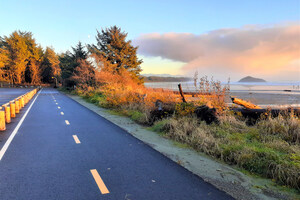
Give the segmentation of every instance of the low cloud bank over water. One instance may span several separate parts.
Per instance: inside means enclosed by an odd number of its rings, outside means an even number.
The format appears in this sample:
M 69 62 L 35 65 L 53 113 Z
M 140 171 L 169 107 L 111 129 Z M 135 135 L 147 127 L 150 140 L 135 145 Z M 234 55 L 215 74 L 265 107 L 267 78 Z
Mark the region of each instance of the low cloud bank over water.
M 250 25 L 239 28 L 228 28 L 220 29 L 197 35 L 189 33 L 167 33 L 163 34 L 155 33 L 144 34 L 134 40 L 134 44 L 139 45 L 139 54 L 147 56 L 158 56 L 176 61 L 180 61 L 186 63 L 182 68 L 183 72 L 192 73 L 197 69 L 208 74 L 217 74 L 224 73 L 238 76 L 249 75 L 257 75 L 275 80 L 300 80 L 300 25 L 296 23 L 283 24 L 270 26 Z

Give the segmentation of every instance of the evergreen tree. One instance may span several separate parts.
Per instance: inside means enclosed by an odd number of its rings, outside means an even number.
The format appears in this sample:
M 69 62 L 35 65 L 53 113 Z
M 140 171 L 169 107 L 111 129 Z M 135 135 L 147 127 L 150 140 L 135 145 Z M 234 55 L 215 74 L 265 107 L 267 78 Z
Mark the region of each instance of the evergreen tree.
M 70 78 L 72 75 L 74 71 L 75 65 L 72 54 L 68 51 L 67 52 L 60 55 L 59 57 L 61 72 L 62 83 L 64 87 L 72 87 L 74 84 L 74 82 L 70 80 Z
M 11 82 L 19 84 L 24 82 L 35 83 L 39 83 L 40 79 L 39 66 L 41 58 L 39 52 L 39 48 L 35 41 L 31 32 L 27 32 L 15 31 L 8 37 L 1 38 L 0 47 L 1 45 L 0 55 L 0 65 L 2 65 L 2 77 Z M 1 61 L 1 60 L 5 60 L 5 62 Z
M 5 45 L 4 47 L 1 43 L 2 43 L 0 40 L 0 81 L 6 81 L 7 79 L 7 77 L 5 75 L 5 70 L 4 72 L 5 67 L 9 62 L 9 57 L 8 52 L 9 54 L 8 50 L 5 49 Z
M 47 47 L 45 51 L 41 65 L 42 73 L 42 81 L 45 83 L 53 83 L 55 80 L 55 78 L 58 79 L 60 75 L 61 70 L 59 64 L 60 64 L 59 57 L 58 57 L 53 49 L 49 47 Z
M 63 80 L 63 85 L 66 87 L 73 87 L 75 84 L 76 86 L 76 80 L 72 78 L 76 72 L 76 68 L 85 61 L 87 60 L 88 56 L 88 54 L 81 42 L 80 42 L 75 46 L 77 47 L 72 47 L 72 53 L 68 51 L 59 57 L 61 70 L 61 77 Z
M 76 47 L 74 48 L 73 46 L 72 49 L 73 51 L 72 56 L 74 60 L 83 59 L 81 60 L 86 60 L 88 56 L 88 54 L 81 42 L 79 41 Z
M 26 42 L 25 39 L 20 32 L 15 31 L 9 36 L 11 37 L 4 37 L 6 48 L 8 49 L 9 53 L 9 63 L 6 69 L 7 76 L 9 77 L 10 82 L 19 84 L 23 82 L 25 70 L 28 62 L 29 52 L 27 48 Z
M 140 72 L 142 71 L 140 66 L 143 61 L 137 57 L 137 47 L 133 47 L 130 40 L 126 41 L 127 33 L 121 31 L 121 29 L 116 26 L 111 27 L 104 30 L 101 30 L 101 32 L 97 31 L 97 37 L 96 35 L 97 45 L 89 45 L 88 47 L 93 56 L 97 57 L 96 60 L 102 60 L 107 61 L 111 64 L 110 66 L 112 71 L 116 72 L 120 71 L 124 69 L 128 70 L 131 74 L 133 78 L 140 82 L 143 80 L 140 76 Z
M 43 51 L 41 47 L 37 45 L 35 40 L 31 32 L 20 32 L 24 38 L 27 46 L 27 50 L 29 51 L 29 55 L 27 59 L 28 62 L 25 71 L 25 82 L 33 84 L 39 84 L 41 81 L 41 71 L 40 66 L 41 68 L 41 63 L 43 55 Z
M 14 31 L 11 35 L 2 37 L 0 37 L 0 79 L 5 81 L 18 84 L 23 83 L 39 84 L 41 81 L 41 73 L 43 73 L 43 81 L 48 83 L 53 81 L 51 77 L 54 76 L 59 76 L 60 71 L 59 62 L 58 58 L 53 49 L 47 48 L 44 54 L 42 47 L 37 44 L 31 32 Z

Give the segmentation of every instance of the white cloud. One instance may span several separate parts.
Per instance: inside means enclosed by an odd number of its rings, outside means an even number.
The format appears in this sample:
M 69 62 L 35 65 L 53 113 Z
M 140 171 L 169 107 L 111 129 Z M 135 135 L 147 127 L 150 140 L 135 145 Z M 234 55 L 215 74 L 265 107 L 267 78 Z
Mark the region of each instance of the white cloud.
M 156 56 L 186 63 L 182 68 L 185 72 L 193 72 L 197 69 L 213 73 L 232 72 L 240 74 L 259 74 L 259 76 L 270 77 L 274 76 L 278 77 L 281 73 L 285 76 L 283 79 L 292 80 L 299 80 L 300 66 L 299 62 L 300 54 L 300 24 L 286 24 L 284 25 L 269 26 L 249 25 L 241 28 L 221 29 L 215 30 L 204 34 L 198 35 L 187 33 L 168 33 L 164 34 L 152 33 L 143 35 L 134 40 L 134 44 L 139 46 L 138 53 L 147 56 Z

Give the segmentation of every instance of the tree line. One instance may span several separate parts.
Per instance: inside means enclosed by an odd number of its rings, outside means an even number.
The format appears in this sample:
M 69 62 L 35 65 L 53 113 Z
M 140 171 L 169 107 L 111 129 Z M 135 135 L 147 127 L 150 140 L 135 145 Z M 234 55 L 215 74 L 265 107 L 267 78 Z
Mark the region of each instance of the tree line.
M 80 41 L 75 47 L 71 47 L 71 51 L 67 51 L 59 55 L 50 47 L 43 48 L 37 44 L 31 32 L 16 31 L 8 36 L 0 37 L 0 81 L 15 84 L 30 84 L 34 85 L 55 83 L 57 81 L 61 83 L 64 87 L 72 87 L 76 86 L 81 87 L 94 87 L 98 86 L 97 79 L 97 73 L 104 70 L 113 73 L 121 73 L 125 70 L 129 73 L 132 79 L 139 83 L 144 82 L 140 74 L 142 60 L 138 59 L 137 54 L 137 48 L 132 45 L 130 40 L 126 40 L 127 33 L 123 32 L 120 27 L 113 26 L 97 32 L 96 39 L 96 44 L 83 45 Z
M 59 59 L 57 55 L 52 48 L 48 47 L 44 49 L 39 45 L 38 45 L 33 37 L 33 33 L 29 32 L 16 31 L 8 36 L 0 37 L 0 81 L 8 82 L 14 84 L 18 84 L 27 83 L 31 84 L 50 83 L 52 79 L 48 77 L 58 76 L 60 74 Z

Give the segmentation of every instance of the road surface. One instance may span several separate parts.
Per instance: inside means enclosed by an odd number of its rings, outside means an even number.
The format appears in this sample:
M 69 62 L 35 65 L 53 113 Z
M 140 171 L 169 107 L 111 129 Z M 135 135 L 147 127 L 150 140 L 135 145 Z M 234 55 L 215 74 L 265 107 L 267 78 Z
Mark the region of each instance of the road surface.
M 7 103 L 15 98 L 16 98 L 22 95 L 31 90 L 33 89 L 31 88 L 0 88 L 0 106 L 6 103 Z
M 0 200 L 45 200 L 52 199 L 73 200 L 120 199 L 141 200 L 153 200 L 166 199 L 176 200 L 231 199 L 233 198 L 211 185 L 132 136 L 127 132 L 69 98 L 53 89 L 45 88 L 26 107 L 22 112 L 23 124 L 13 125 L 10 138 L 16 133 L 13 139 L 3 154 L 3 150 L 7 145 L 2 144 L 0 166 Z

